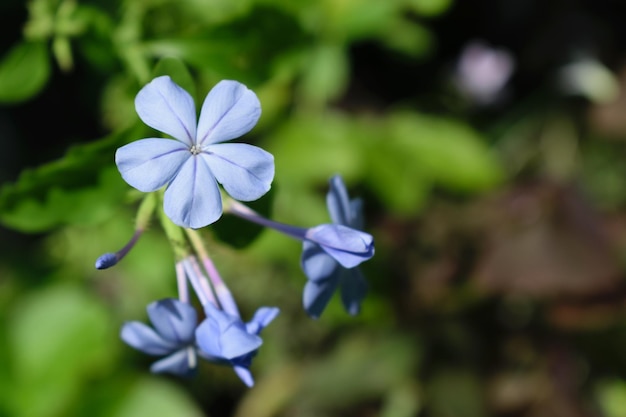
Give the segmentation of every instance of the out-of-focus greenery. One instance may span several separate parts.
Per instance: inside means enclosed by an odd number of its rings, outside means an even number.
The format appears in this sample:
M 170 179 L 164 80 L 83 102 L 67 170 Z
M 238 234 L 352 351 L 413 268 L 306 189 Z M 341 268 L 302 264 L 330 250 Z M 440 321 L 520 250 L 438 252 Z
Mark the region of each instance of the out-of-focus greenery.
M 626 73 L 621 64 L 626 54 L 622 6 L 608 2 L 540 4 L 518 0 L 31 0 L 5 0 L 0 6 L 0 181 L 0 370 L 0 417 L 96 416 L 294 416 L 469 417 L 492 416 L 626 416 L 625 246 L 626 242 Z M 254 362 L 255 387 L 247 390 L 230 369 L 203 364 L 196 378 L 188 380 L 148 374 L 151 359 L 122 344 L 118 334 L 124 320 L 145 320 L 148 302 L 175 295 L 174 256 L 157 224 L 148 230 L 128 257 L 113 269 L 96 272 L 92 265 L 99 254 L 118 249 L 130 238 L 139 195 L 120 178 L 112 158 L 117 146 L 155 134 L 138 119 L 132 103 L 137 92 L 152 76 L 170 74 L 201 103 L 208 90 L 221 79 L 241 80 L 258 94 L 264 111 L 257 127 L 243 139 L 274 153 L 277 174 L 271 195 L 257 202 L 277 220 L 307 227 L 329 221 L 324 198 L 329 177 L 340 173 L 354 196 L 364 197 L 367 229 L 376 237 L 376 256 L 362 267 L 371 287 L 360 316 L 349 317 L 335 298 L 319 320 L 309 320 L 300 304 L 305 278 L 299 266 L 301 244 L 272 232 L 247 229 L 231 219 L 203 232 L 216 263 L 247 317 L 260 305 L 277 305 L 283 312 L 264 332 L 264 344 Z M 457 62 L 466 44 L 478 40 L 508 50 L 515 63 L 512 77 L 492 103 L 477 100 L 458 86 Z

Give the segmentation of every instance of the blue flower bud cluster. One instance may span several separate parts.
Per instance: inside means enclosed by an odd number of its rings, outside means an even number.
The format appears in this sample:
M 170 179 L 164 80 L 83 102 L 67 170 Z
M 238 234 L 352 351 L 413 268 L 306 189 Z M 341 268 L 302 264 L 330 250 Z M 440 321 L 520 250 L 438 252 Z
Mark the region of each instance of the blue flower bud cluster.
M 260 307 L 249 322 L 243 322 L 234 298 L 219 274 L 195 230 L 217 222 L 224 212 L 277 231 L 303 242 L 301 266 L 308 279 L 303 292 L 303 306 L 312 318 L 319 318 L 335 291 L 339 288 L 343 305 L 349 314 L 356 315 L 367 292 L 367 285 L 358 265 L 374 255 L 373 237 L 363 231 L 362 201 L 350 199 L 341 177 L 335 176 L 330 181 L 327 204 L 332 223 L 306 228 L 288 225 L 265 218 L 241 202 L 259 199 L 270 189 L 274 174 L 274 157 L 256 146 L 239 143 L 224 143 L 251 131 L 261 115 L 260 103 L 255 93 L 236 81 L 222 80 L 206 96 L 197 123 L 195 105 L 192 96 L 165 75 L 154 79 L 137 94 L 135 104 L 138 115 L 145 124 L 173 138 L 144 138 L 119 148 L 114 158 L 122 178 L 137 190 L 148 193 L 162 191 L 164 227 L 178 258 L 175 267 L 179 296 L 153 302 L 146 308 L 151 326 L 135 321 L 124 324 L 121 331 L 122 341 L 146 354 L 161 357 L 150 367 L 153 373 L 165 372 L 185 376 L 196 372 L 199 358 L 215 364 L 230 366 L 247 386 L 252 386 L 254 381 L 249 368 L 262 343 L 260 333 L 280 313 L 277 307 Z M 106 253 L 96 260 L 96 269 L 106 269 L 118 263 L 133 248 L 144 229 L 138 227 L 129 243 L 116 253 Z M 204 319 L 200 322 L 191 302 L 188 284 L 202 306 Z M 220 183 L 227 195 L 223 202 Z

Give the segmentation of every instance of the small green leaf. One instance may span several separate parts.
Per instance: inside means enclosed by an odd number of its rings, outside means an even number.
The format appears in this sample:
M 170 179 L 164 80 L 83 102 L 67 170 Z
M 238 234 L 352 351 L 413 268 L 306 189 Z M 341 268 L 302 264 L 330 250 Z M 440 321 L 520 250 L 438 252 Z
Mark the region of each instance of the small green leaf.
M 39 92 L 45 86 L 50 74 L 50 66 L 48 52 L 45 42 L 24 42 L 16 45 L 5 55 L 0 63 L 0 103 L 7 103 L 24 101 L 30 98 Z

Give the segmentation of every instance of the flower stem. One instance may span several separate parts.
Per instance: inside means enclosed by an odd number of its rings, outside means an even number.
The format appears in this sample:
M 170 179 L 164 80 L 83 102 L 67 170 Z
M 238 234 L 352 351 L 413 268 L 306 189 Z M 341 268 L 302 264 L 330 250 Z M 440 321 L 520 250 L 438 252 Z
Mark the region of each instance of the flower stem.
M 185 229 L 188 238 L 191 243 L 194 250 L 199 255 L 216 295 L 223 310 L 232 315 L 240 318 L 240 314 L 237 306 L 232 294 L 222 279 L 207 251 L 203 242 L 198 232 L 192 229 Z
M 297 227 L 277 222 L 264 217 L 247 206 L 235 200 L 229 198 L 224 207 L 224 212 L 232 214 L 251 222 L 255 223 L 259 225 L 271 228 L 279 232 L 298 240 L 304 240 L 306 236 L 307 228 Z

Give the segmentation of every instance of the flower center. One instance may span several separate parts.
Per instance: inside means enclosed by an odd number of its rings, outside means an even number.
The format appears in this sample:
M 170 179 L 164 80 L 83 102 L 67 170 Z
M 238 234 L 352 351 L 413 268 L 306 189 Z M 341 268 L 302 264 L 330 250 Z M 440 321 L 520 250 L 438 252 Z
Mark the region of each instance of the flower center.
M 192 145 L 192 148 L 191 146 L 190 151 L 194 156 L 202 152 L 202 150 L 201 146 L 196 145 Z

